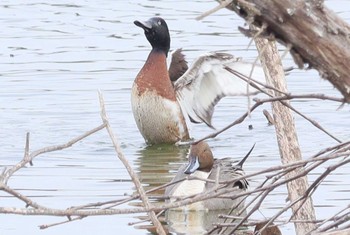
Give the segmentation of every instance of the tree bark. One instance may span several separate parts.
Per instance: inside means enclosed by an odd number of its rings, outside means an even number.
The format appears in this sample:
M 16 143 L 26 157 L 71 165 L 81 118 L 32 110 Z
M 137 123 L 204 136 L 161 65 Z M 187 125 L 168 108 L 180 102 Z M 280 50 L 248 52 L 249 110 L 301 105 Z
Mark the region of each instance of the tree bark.
M 265 28 L 261 35 L 268 37 L 274 37 L 278 41 L 291 49 L 291 53 L 297 65 L 301 68 L 306 64 L 311 68 L 317 69 L 322 77 L 326 79 L 334 85 L 342 94 L 345 102 L 350 102 L 350 67 L 348 64 L 350 60 L 350 26 L 333 12 L 323 5 L 323 0 L 233 0 L 228 8 L 234 11 L 248 22 L 256 26 Z
M 279 145 L 280 153 L 283 165 L 296 161 L 302 160 L 301 152 L 299 145 L 294 123 L 294 120 L 290 109 L 279 102 L 272 102 L 272 110 L 274 118 L 278 145 Z M 263 39 L 256 38 L 255 40 L 259 53 L 260 59 L 264 68 L 267 84 L 278 89 L 280 91 L 288 93 L 286 83 L 284 77 L 284 70 L 278 52 L 277 47 L 274 41 L 270 41 Z M 308 198 L 304 204 L 296 203 L 292 208 L 295 220 L 315 220 L 315 213 L 311 198 Z M 304 195 L 304 194 L 308 187 L 307 177 L 305 176 L 292 181 L 287 184 L 289 200 L 293 201 Z M 294 223 L 296 232 L 298 234 L 305 234 L 315 228 L 315 225 L 311 223 Z M 286 175 L 287 178 L 290 178 L 297 174 L 297 171 L 293 171 Z M 276 92 L 274 92 L 276 96 L 281 95 Z

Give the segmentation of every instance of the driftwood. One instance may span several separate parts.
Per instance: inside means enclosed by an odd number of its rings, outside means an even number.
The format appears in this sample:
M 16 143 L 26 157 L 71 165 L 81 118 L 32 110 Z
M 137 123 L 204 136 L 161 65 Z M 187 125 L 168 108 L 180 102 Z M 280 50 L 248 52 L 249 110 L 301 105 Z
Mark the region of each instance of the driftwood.
M 350 103 L 350 67 L 347 65 L 350 60 L 350 26 L 323 4 L 323 0 L 228 0 L 224 1 L 220 1 L 222 6 L 233 10 L 250 24 L 259 27 L 261 31 L 252 31 L 241 28 L 242 32 L 247 35 L 253 37 L 258 33 L 266 38 L 275 39 L 289 49 L 297 65 L 302 69 L 306 64 L 310 68 L 316 68 L 322 77 L 332 83 L 342 94 L 346 102 Z

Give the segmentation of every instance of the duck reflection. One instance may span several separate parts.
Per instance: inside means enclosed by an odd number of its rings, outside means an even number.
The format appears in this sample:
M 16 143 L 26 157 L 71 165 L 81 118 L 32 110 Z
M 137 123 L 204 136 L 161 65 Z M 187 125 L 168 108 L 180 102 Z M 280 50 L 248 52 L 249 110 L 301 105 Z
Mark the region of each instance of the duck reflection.
M 187 161 L 186 155 L 188 154 L 189 146 L 159 145 L 152 146 L 148 146 L 138 152 L 139 156 L 135 162 L 137 169 L 139 178 L 145 189 L 148 190 L 167 183 L 171 181 L 178 169 L 183 163 Z M 164 189 L 160 189 L 151 194 L 164 195 Z
M 208 234 L 221 234 L 252 235 L 253 231 L 247 227 L 241 227 L 233 233 L 233 228 L 235 224 L 239 222 L 237 219 L 235 223 L 229 219 L 224 219 L 219 217 L 219 215 L 225 215 L 229 214 L 232 215 L 237 214 L 228 210 L 197 211 L 188 211 L 168 210 L 158 218 L 161 222 L 167 234 L 201 235 Z M 135 228 L 140 229 L 147 230 L 151 234 L 157 234 L 156 229 L 153 225 L 147 224 L 149 225 L 136 225 Z M 221 223 L 226 224 L 231 222 L 231 226 L 225 226 L 221 228 L 214 228 L 214 226 Z M 241 216 L 245 216 L 244 212 Z
M 173 234 L 206 234 L 212 229 L 215 224 L 226 222 L 231 222 L 229 221 L 224 221 L 224 219 L 220 219 L 218 215 L 228 214 L 230 210 L 220 210 L 198 211 L 193 211 L 187 210 L 189 211 L 168 210 L 165 215 L 165 218 L 168 223 L 168 231 Z M 233 234 L 247 234 L 246 228 L 241 228 Z M 231 234 L 232 230 L 232 226 L 227 228 L 220 233 L 222 234 Z M 216 230 L 213 234 L 217 234 L 221 230 Z
M 212 224 L 218 220 L 218 215 L 226 212 L 224 211 L 215 210 L 213 211 L 182 211 L 168 210 L 166 213 L 166 221 L 168 221 L 168 228 L 169 232 L 177 234 L 202 234 L 206 233 L 208 229 L 212 227 Z

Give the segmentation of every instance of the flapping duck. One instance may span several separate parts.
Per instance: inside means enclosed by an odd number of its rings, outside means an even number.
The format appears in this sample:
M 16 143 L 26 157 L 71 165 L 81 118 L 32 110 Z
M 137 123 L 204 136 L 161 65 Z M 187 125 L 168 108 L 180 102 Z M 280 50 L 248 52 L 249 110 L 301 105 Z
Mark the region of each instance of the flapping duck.
M 184 115 L 188 115 L 190 120 L 195 123 L 199 123 L 203 122 L 212 127 L 211 120 L 215 106 L 223 97 L 228 96 L 247 95 L 247 83 L 226 70 L 226 66 L 248 77 L 252 70 L 253 64 L 237 60 L 230 54 L 218 52 L 213 52 L 204 54 L 195 60 L 188 69 L 180 50 L 176 50 L 172 57 L 173 61 L 168 72 L 167 59 L 170 48 L 170 34 L 166 23 L 161 17 L 154 17 L 144 22 L 138 21 L 133 22 L 135 25 L 141 27 L 144 31 L 146 37 L 152 47 L 147 59 L 137 76 L 132 87 L 132 92 L 131 99 L 133 114 L 139 130 L 144 138 L 147 144 L 174 143 L 181 141 L 185 141 L 189 139 L 189 134 Z M 264 74 L 261 66 L 255 66 L 251 77 L 260 81 L 264 81 Z M 256 89 L 249 87 L 249 93 L 257 93 Z

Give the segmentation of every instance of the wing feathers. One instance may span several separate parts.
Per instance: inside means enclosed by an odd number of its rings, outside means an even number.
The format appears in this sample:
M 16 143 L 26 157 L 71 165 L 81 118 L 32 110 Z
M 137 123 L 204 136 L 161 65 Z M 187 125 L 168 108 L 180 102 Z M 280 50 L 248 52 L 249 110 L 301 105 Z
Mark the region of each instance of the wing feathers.
M 187 60 L 186 62 L 185 57 L 183 53 L 181 48 L 172 52 L 170 57 L 169 58 L 171 59 L 169 63 L 169 68 L 168 70 L 169 76 L 172 82 L 174 82 L 182 76 L 188 69 Z
M 249 86 L 249 91 L 247 88 L 247 83 L 240 78 L 225 69 L 226 66 L 249 78 L 252 68 L 255 67 L 251 77 L 265 84 L 265 78 L 263 70 L 260 66 L 250 63 L 237 60 L 232 55 L 224 53 L 213 52 L 202 55 L 195 61 L 182 77 L 177 80 L 174 85 L 177 95 L 179 101 L 193 122 L 205 122 L 208 126 L 212 127 L 211 120 L 214 110 L 215 105 L 225 96 L 240 96 L 258 92 L 255 88 Z

